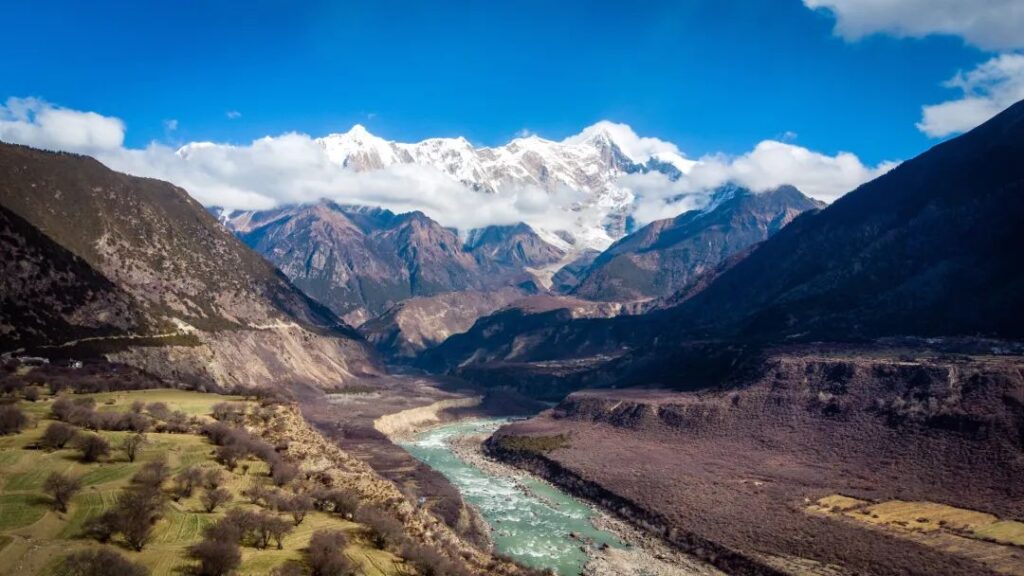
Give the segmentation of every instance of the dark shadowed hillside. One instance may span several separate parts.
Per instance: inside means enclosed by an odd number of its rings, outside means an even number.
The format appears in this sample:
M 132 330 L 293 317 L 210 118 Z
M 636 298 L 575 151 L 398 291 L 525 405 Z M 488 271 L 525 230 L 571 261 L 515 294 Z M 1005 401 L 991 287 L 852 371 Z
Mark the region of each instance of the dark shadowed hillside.
M 983 335 L 1016 338 L 1024 336 L 1024 271 L 1018 262 L 1024 246 L 1024 103 L 1020 102 L 971 132 L 939 145 L 847 195 L 820 213 L 801 217 L 678 309 L 671 319 L 674 333 L 726 337 L 830 339 L 867 338 L 890 335 Z
M 147 320 L 138 303 L 83 260 L 55 243 L 23 219 L 0 206 L 0 350 L 47 343 L 53 335 L 59 334 L 68 339 L 122 334 L 128 331 L 145 331 Z
M 184 191 L 166 182 L 129 176 L 112 171 L 90 157 L 46 152 L 20 146 L 0 145 L 0 203 L 86 262 L 153 309 L 155 313 L 176 317 L 200 328 L 234 327 L 294 319 L 311 325 L 332 326 L 338 322 L 331 313 L 294 288 L 273 266 L 243 246 Z

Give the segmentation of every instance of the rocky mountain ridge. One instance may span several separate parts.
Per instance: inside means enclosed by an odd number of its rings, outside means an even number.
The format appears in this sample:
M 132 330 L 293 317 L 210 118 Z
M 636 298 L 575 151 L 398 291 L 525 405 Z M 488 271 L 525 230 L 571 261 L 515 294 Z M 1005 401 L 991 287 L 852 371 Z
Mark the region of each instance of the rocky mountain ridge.
M 219 388 L 247 385 L 268 386 L 285 380 L 333 388 L 346 379 L 380 370 L 371 351 L 338 317 L 295 287 L 279 270 L 241 243 L 183 190 L 167 183 L 113 172 L 92 158 L 0 143 L 0 205 L 5 211 L 8 229 L 16 231 L 3 240 L 23 260 L 7 270 L 15 275 L 4 282 L 18 288 L 19 310 L 37 310 L 69 295 L 77 297 L 61 310 L 62 318 L 44 318 L 36 313 L 37 322 L 16 324 L 4 335 L 4 341 L 69 346 L 86 333 L 82 328 L 99 323 L 98 338 L 88 341 L 93 353 L 114 356 L 172 380 L 187 379 L 197 386 Z M 108 309 L 95 310 L 99 302 Z M 140 335 L 148 338 L 143 347 Z
M 278 267 L 299 287 L 354 325 L 358 325 L 385 312 L 404 300 L 474 290 L 499 290 L 509 286 L 534 283 L 528 269 L 558 262 L 565 256 L 564 252 L 544 241 L 527 225 L 488 228 L 472 232 L 466 244 L 456 233 L 419 212 L 396 214 L 382 209 L 339 205 L 328 200 L 312 204 L 261 212 L 245 212 L 223 215 L 222 220 L 240 239 Z
M 464 138 L 433 138 L 415 143 L 392 142 L 374 135 L 358 124 L 347 132 L 333 134 L 317 139 L 331 161 L 357 171 L 370 171 L 403 164 L 414 164 L 434 169 L 479 192 L 493 194 L 505 188 L 535 187 L 550 193 L 566 188 L 583 194 L 582 205 L 597 208 L 603 216 L 596 226 L 586 222 L 570 231 L 582 247 L 602 249 L 627 231 L 627 218 L 634 200 L 632 192 L 617 182 L 625 174 L 644 172 L 659 172 L 675 177 L 689 170 L 695 162 L 686 158 L 673 146 L 664 143 L 655 150 L 639 147 L 632 141 L 640 139 L 627 127 L 609 122 L 600 122 L 562 141 L 552 141 L 533 135 L 516 138 L 503 146 L 477 148 Z M 559 232 L 544 230 L 543 235 Z M 574 206 L 563 206 L 568 211 Z

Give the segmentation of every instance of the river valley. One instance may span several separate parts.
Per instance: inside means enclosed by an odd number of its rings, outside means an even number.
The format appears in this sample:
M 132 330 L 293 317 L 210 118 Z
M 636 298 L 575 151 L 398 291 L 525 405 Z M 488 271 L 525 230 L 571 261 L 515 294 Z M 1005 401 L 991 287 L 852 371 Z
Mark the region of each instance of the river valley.
M 421 432 L 399 444 L 416 458 L 442 474 L 461 492 L 466 501 L 477 508 L 491 528 L 495 551 L 508 555 L 529 566 L 552 569 L 561 576 L 581 574 L 607 575 L 616 574 L 696 574 L 712 572 L 641 536 L 593 507 L 530 475 L 512 472 L 504 466 L 484 459 L 473 447 L 509 420 L 492 417 L 445 424 Z

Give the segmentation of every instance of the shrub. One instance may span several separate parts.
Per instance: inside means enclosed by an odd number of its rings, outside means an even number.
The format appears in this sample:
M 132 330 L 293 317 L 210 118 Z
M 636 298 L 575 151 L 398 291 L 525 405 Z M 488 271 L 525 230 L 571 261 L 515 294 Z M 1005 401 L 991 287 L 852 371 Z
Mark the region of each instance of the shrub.
M 401 554 L 417 571 L 421 576 L 459 576 L 467 573 L 464 567 L 458 564 L 433 548 L 409 542 L 402 549 Z
M 171 412 L 165 403 L 161 402 L 156 402 L 148 404 L 147 409 L 148 413 L 153 417 L 159 420 L 166 420 L 169 416 Z
M 234 470 L 239 460 L 245 457 L 247 454 L 245 450 L 239 446 L 234 444 L 230 444 L 220 446 L 216 449 L 215 456 L 215 460 L 219 463 L 223 465 L 229 470 Z
M 127 544 L 137 551 L 141 551 L 152 537 L 153 525 L 159 517 L 162 506 L 162 493 L 148 486 L 138 486 L 126 489 L 120 494 L 116 507 L 117 528 Z
M 250 485 L 250 486 L 243 490 L 241 494 L 247 498 L 250 503 L 256 504 L 262 501 L 266 502 L 269 495 L 267 490 L 259 481 L 254 479 Z
M 26 401 L 31 402 L 37 402 L 40 396 L 40 391 L 38 387 L 34 386 L 29 386 L 24 389 L 23 397 Z
M 131 479 L 132 483 L 136 485 L 148 487 L 157 492 L 170 476 L 170 469 L 163 455 L 159 459 L 146 463 Z
M 81 453 L 81 461 L 87 463 L 94 462 L 110 453 L 110 445 L 104 438 L 96 434 L 91 434 L 86 433 L 75 436 L 75 446 Z
M 311 572 L 312 576 L 347 576 L 354 573 L 351 563 L 343 552 L 347 542 L 344 532 L 333 530 L 319 530 L 313 534 L 306 552 L 306 560 Z
M 40 445 L 49 449 L 60 449 L 65 447 L 77 434 L 79 430 L 74 426 L 61 422 L 53 422 L 47 426 L 40 440 Z
M 220 487 L 223 482 L 224 478 L 223 472 L 216 468 L 208 468 L 203 476 L 203 483 L 205 487 L 211 489 Z
M 82 531 L 85 535 L 102 543 L 108 542 L 119 530 L 119 519 L 116 510 L 108 510 L 102 514 L 89 518 L 83 525 Z
M 187 554 L 190 558 L 199 562 L 198 566 L 193 567 L 192 573 L 199 576 L 223 576 L 231 573 L 241 563 L 241 554 L 237 541 L 212 539 L 208 538 L 188 548 Z
M 55 400 L 51 408 L 51 412 L 54 418 L 65 422 L 69 421 L 74 410 L 83 409 L 89 412 L 93 411 L 95 406 L 95 400 L 91 398 L 73 398 L 66 396 L 62 396 Z
M 174 492 L 179 497 L 187 498 L 191 496 L 195 487 L 199 485 L 203 479 L 203 473 L 201 469 L 196 467 L 190 467 L 178 473 L 175 477 L 175 485 Z
M 146 443 L 146 437 L 140 433 L 136 433 L 125 438 L 122 442 L 121 446 L 130 462 L 135 462 L 139 452 L 144 444 Z
M 367 526 L 371 542 L 379 549 L 384 549 L 388 547 L 397 548 L 402 542 L 404 535 L 404 529 L 401 523 L 376 507 L 360 507 L 356 514 L 356 521 Z
M 219 506 L 228 502 L 233 498 L 230 492 L 222 488 L 207 489 L 201 497 L 201 501 L 207 513 L 211 513 Z
M 27 425 L 28 420 L 24 413 L 17 407 L 13 405 L 0 406 L 0 435 L 14 434 L 19 432 Z
M 45 480 L 43 486 L 44 492 L 51 496 L 54 502 L 54 507 L 61 512 L 67 512 L 67 506 L 72 498 L 82 487 L 81 481 L 77 478 L 65 475 L 58 472 L 53 472 Z
M 297 466 L 280 458 L 276 458 L 269 462 L 271 468 L 270 475 L 275 485 L 280 487 L 285 485 L 292 481 L 298 475 L 299 471 Z
M 313 501 L 310 496 L 303 494 L 298 494 L 287 500 L 286 506 L 286 510 L 291 516 L 295 526 L 300 525 L 308 513 L 313 507 Z
M 331 512 L 347 517 L 355 514 L 359 506 L 359 500 L 355 495 L 349 491 L 336 489 L 334 490 L 324 488 L 312 491 L 310 495 L 313 499 L 314 507 L 320 511 Z
M 67 555 L 56 573 L 60 576 L 148 576 L 149 570 L 143 566 L 130 561 L 119 554 L 108 549 L 98 548 L 99 549 L 85 550 Z

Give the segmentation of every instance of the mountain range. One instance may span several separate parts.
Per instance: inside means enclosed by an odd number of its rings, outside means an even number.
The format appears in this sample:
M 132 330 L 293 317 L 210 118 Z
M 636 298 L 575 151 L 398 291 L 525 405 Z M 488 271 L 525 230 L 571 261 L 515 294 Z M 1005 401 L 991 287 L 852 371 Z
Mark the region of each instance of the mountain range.
M 269 211 L 234 213 L 221 219 L 243 241 L 279 268 L 299 287 L 356 326 L 383 313 L 400 302 L 410 298 L 473 290 L 488 289 L 533 282 L 525 270 L 559 262 L 566 254 L 544 241 L 527 225 L 496 227 L 472 231 L 466 243 L 455 233 L 419 212 L 396 215 L 388 210 L 340 205 L 326 200 L 314 204 L 289 207 Z
M 1022 338 L 1024 306 L 1018 296 L 1024 286 L 1024 273 L 1016 263 L 1017 247 L 1024 246 L 1020 224 L 1024 217 L 1024 103 L 1018 103 L 969 133 L 939 145 L 851 192 L 825 209 L 803 212 L 771 237 L 711 266 L 649 314 L 596 318 L 574 318 L 570 306 L 563 310 L 501 312 L 480 319 L 469 332 L 452 337 L 422 357 L 423 365 L 450 370 L 491 365 L 506 371 L 508 362 L 546 362 L 576 358 L 616 358 L 611 365 L 599 361 L 592 371 L 603 379 L 615 379 L 643 364 L 643 381 L 674 380 L 694 362 L 731 361 L 698 346 L 694 355 L 690 343 L 718 342 L 718 351 L 735 345 L 815 341 L 862 341 L 901 336 Z M 613 261 L 607 252 L 594 262 Z
M 345 133 L 335 133 L 316 139 L 330 161 L 355 171 L 363 172 L 401 165 L 416 165 L 435 170 L 476 191 L 486 194 L 496 194 L 504 190 L 538 189 L 550 195 L 571 190 L 570 199 L 561 209 L 578 215 L 568 230 L 537 229 L 538 233 L 547 241 L 564 250 L 573 245 L 579 248 L 603 249 L 629 231 L 629 218 L 635 199 L 634 194 L 618 181 L 625 174 L 660 172 L 673 179 L 691 169 L 695 162 L 682 156 L 674 146 L 661 142 L 653 144 L 647 139 L 640 139 L 626 126 L 604 121 L 587 128 L 580 133 L 560 141 L 547 140 L 533 135 L 517 138 L 502 146 L 476 147 L 464 138 L 433 138 L 414 143 L 400 143 L 377 137 L 358 124 Z M 198 144 L 192 144 L 179 149 L 178 154 L 187 157 Z

